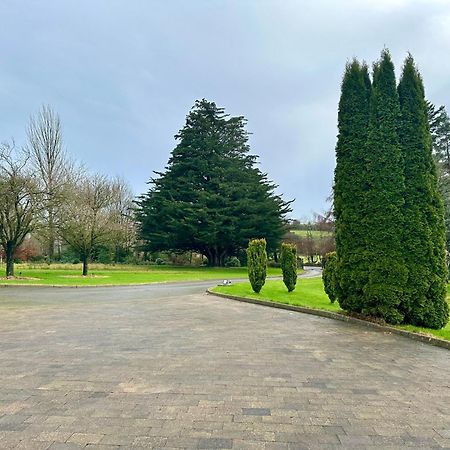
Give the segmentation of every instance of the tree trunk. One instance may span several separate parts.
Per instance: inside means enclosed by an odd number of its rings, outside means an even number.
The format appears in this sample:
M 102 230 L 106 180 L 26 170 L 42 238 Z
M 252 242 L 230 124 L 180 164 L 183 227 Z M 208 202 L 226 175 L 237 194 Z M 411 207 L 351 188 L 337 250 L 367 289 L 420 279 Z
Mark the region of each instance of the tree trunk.
M 7 244 L 5 251 L 6 255 L 6 277 L 13 277 L 14 275 L 14 254 L 15 246 L 14 246 L 12 241 L 8 241 Z
M 49 210 L 48 225 L 48 240 L 47 244 L 48 244 L 47 252 L 49 261 L 50 261 L 54 258 L 55 238 L 55 230 L 53 212 L 52 210 Z
M 224 267 L 225 265 L 225 261 L 227 257 L 227 253 L 228 252 L 224 251 L 219 255 L 219 260 L 218 262 L 220 267 Z
M 208 261 L 208 266 L 213 267 L 217 267 L 218 265 L 218 256 L 216 250 L 213 248 L 207 248 L 206 250 L 206 254 Z
M 83 258 L 83 270 L 82 274 L 83 276 L 87 276 L 88 274 L 88 257 L 86 256 L 84 257 Z

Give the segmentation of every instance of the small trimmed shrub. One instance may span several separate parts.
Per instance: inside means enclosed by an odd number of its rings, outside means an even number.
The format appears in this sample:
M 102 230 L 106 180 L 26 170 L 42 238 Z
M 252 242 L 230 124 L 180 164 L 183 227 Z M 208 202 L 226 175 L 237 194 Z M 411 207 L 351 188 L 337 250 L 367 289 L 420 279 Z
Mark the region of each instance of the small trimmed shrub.
M 247 250 L 248 275 L 252 288 L 255 293 L 259 293 L 265 282 L 267 270 L 267 262 L 266 243 L 265 239 L 254 239 L 249 242 Z
M 288 292 L 292 292 L 295 288 L 297 280 L 297 251 L 296 246 L 286 243 L 282 243 L 281 248 L 281 254 L 280 258 L 281 266 L 283 277 L 283 281 L 287 288 Z
M 322 277 L 324 285 L 324 289 L 329 298 L 332 304 L 337 298 L 337 280 L 336 276 L 337 266 L 337 257 L 336 252 L 327 253 L 323 261 L 323 266 Z
M 241 266 L 239 259 L 235 256 L 234 256 L 227 258 L 227 260 L 225 262 L 225 267 L 240 267 L 240 264 Z

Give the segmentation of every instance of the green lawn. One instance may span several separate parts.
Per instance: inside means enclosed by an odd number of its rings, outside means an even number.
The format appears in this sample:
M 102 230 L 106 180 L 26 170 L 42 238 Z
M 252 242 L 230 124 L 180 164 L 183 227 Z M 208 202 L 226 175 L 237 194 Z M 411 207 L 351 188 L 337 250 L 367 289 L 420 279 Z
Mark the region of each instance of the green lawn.
M 93 264 L 90 268 L 88 277 L 81 277 L 81 265 L 61 264 L 49 265 L 35 265 L 17 264 L 15 270 L 15 276 L 29 279 L 15 279 L 9 280 L 4 278 L 0 279 L 0 284 L 29 285 L 37 284 L 42 285 L 125 285 L 180 281 L 192 281 L 241 278 L 247 278 L 247 268 L 219 268 L 197 267 L 151 266 L 142 266 L 120 265 L 114 266 Z M 278 268 L 268 268 L 268 276 L 280 276 L 282 271 Z M 0 264 L 0 269 L 4 275 L 4 267 Z
M 326 310 L 337 312 L 343 312 L 337 303 L 332 304 L 329 300 L 323 289 L 323 284 L 321 278 L 317 278 L 303 279 L 299 279 L 295 291 L 288 293 L 282 281 L 267 281 L 259 294 L 253 292 L 249 283 L 238 283 L 227 286 L 218 286 L 211 289 L 215 292 L 224 293 L 233 295 L 277 302 L 300 306 Z M 430 334 L 443 339 L 450 340 L 450 321 L 442 330 L 435 330 L 407 325 L 402 325 L 398 327 L 400 328 L 421 333 Z M 450 285 L 447 289 L 448 295 L 450 295 Z
M 258 295 L 252 291 L 250 283 L 246 282 L 233 284 L 229 286 L 218 286 L 213 288 L 213 291 L 233 295 L 277 302 L 282 303 L 334 311 L 339 311 L 340 309 L 337 303 L 332 304 L 323 290 L 322 278 L 318 277 L 317 278 L 299 279 L 295 290 L 289 293 L 281 280 L 271 281 L 267 281 Z

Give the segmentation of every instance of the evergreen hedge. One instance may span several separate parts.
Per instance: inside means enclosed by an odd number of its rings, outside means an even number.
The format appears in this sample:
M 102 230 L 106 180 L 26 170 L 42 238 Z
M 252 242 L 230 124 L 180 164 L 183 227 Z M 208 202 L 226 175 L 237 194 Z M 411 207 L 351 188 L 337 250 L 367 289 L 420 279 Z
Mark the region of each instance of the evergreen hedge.
M 366 66 L 355 61 L 347 64 L 342 84 L 338 118 L 338 135 L 334 189 L 334 208 L 336 231 L 336 255 L 329 255 L 323 274 L 325 289 L 331 301 L 337 299 L 343 309 L 382 318 L 389 323 L 406 323 L 440 329 L 448 322 L 449 309 L 446 299 L 447 270 L 445 260 L 445 232 L 443 203 L 438 193 L 436 170 L 431 151 L 431 142 L 423 84 L 412 57 L 407 56 L 398 88 L 395 79 L 394 67 L 388 50 L 383 50 L 380 60 L 374 64 L 371 85 Z
M 249 242 L 247 250 L 247 260 L 249 281 L 250 281 L 252 288 L 255 293 L 259 293 L 262 287 L 265 283 L 267 268 L 266 239 L 254 239 Z
M 297 281 L 297 250 L 295 245 L 284 243 L 282 243 L 281 248 L 281 253 L 280 260 L 283 277 L 283 281 L 289 293 L 295 289 Z

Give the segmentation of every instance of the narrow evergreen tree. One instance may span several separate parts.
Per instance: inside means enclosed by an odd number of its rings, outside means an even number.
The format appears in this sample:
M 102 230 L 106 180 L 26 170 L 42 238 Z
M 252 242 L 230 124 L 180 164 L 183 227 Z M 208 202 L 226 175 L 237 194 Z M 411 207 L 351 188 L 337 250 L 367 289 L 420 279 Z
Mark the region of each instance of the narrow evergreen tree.
M 337 287 L 337 259 L 336 252 L 331 252 L 326 254 L 323 263 L 322 278 L 325 292 L 329 298 L 331 303 L 334 303 L 336 299 Z
M 340 306 L 346 310 L 362 312 L 363 287 L 367 282 L 368 264 L 365 259 L 366 233 L 364 218 L 365 214 L 367 183 L 366 184 L 367 170 L 365 152 L 365 146 L 367 138 L 371 87 L 367 66 L 354 60 L 347 64 L 341 87 L 341 95 L 339 104 L 338 123 L 339 134 L 336 149 L 336 163 L 334 187 L 334 208 L 336 237 L 337 261 L 339 280 L 334 294 L 338 297 Z
M 290 244 L 286 243 L 282 243 L 281 248 L 280 260 L 283 277 L 283 281 L 285 285 L 288 290 L 288 292 L 292 292 L 295 288 L 297 281 L 297 249 L 295 245 Z
M 249 242 L 247 251 L 248 271 L 249 280 L 251 284 L 252 288 L 255 293 L 259 293 L 262 287 L 265 283 L 267 268 L 266 239 L 254 239 Z
M 447 323 L 449 314 L 446 299 L 446 285 L 447 273 L 445 259 L 445 231 L 443 202 L 438 192 L 436 169 L 431 150 L 431 137 L 428 124 L 427 107 L 424 96 L 424 89 L 421 77 L 414 64 L 414 58 L 410 55 L 406 58 L 398 88 L 401 111 L 401 118 L 399 133 L 404 164 L 404 175 L 405 183 L 403 216 L 403 256 L 408 272 L 406 295 L 402 303 L 402 311 L 405 316 L 405 322 L 432 328 L 441 328 Z
M 399 310 L 406 286 L 407 274 L 401 240 L 403 223 L 402 216 L 404 184 L 403 167 L 398 135 L 398 129 L 400 117 L 400 108 L 393 64 L 388 50 L 383 50 L 380 60 L 374 64 L 369 126 L 366 154 L 368 192 L 365 197 L 364 224 L 367 242 L 364 257 L 369 263 L 368 281 L 364 288 L 364 301 L 362 313 L 382 318 L 390 323 L 401 323 L 404 317 Z

